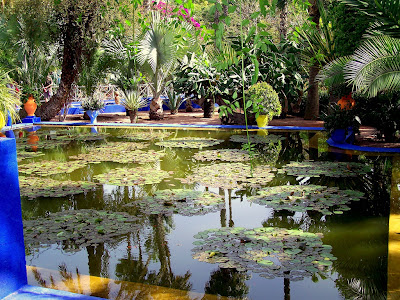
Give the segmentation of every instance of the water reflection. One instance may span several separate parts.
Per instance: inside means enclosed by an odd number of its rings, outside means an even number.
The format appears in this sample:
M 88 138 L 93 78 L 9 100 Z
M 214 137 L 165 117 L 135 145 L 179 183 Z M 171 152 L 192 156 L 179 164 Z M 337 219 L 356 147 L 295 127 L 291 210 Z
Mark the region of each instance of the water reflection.
M 183 185 L 176 178 L 183 178 L 192 172 L 195 167 L 219 162 L 208 163 L 195 161 L 192 156 L 199 149 L 185 150 L 177 148 L 161 148 L 151 144 L 146 151 L 164 151 L 165 157 L 150 167 L 175 173 L 173 178 L 154 185 L 130 186 L 99 185 L 95 190 L 66 198 L 40 198 L 32 201 L 22 198 L 23 219 L 32 219 L 61 211 L 93 208 L 117 212 L 122 211 L 139 216 L 140 229 L 119 237 L 112 243 L 103 243 L 78 249 L 75 255 L 62 253 L 71 245 L 64 241 L 57 250 L 51 250 L 53 259 L 46 260 L 46 254 L 36 253 L 28 254 L 28 262 L 37 265 L 52 265 L 52 269 L 57 269 L 64 285 L 68 285 L 72 278 L 84 279 L 80 271 L 101 279 L 91 279 L 91 294 L 109 298 L 113 292 L 107 278 L 117 279 L 117 285 L 128 288 L 132 281 L 143 285 L 128 292 L 119 290 L 117 298 L 144 298 L 151 294 L 148 284 L 188 291 L 204 292 L 223 296 L 262 299 L 265 295 L 264 289 L 271 281 L 254 275 L 250 272 L 240 272 L 231 268 L 219 268 L 215 271 L 215 265 L 193 260 L 191 256 L 193 237 L 198 231 L 218 227 L 234 228 L 240 226 L 252 228 L 259 226 L 291 229 L 301 229 L 305 231 L 324 234 L 323 243 L 332 246 L 332 254 L 338 258 L 333 264 L 331 276 L 313 275 L 311 289 L 318 289 L 321 282 L 330 281 L 334 287 L 327 289 L 327 298 L 362 299 L 366 298 L 379 299 L 386 293 L 387 273 L 387 236 L 391 174 L 391 157 L 367 157 L 343 154 L 334 156 L 322 148 L 319 133 L 278 133 L 285 138 L 278 142 L 256 147 L 260 154 L 257 163 L 271 164 L 279 168 L 291 161 L 314 160 L 345 160 L 372 165 L 373 173 L 344 180 L 322 176 L 317 178 L 288 176 L 284 174 L 277 174 L 267 186 L 284 185 L 315 184 L 360 190 L 365 193 L 365 200 L 351 204 L 351 210 L 341 215 L 326 216 L 310 210 L 306 212 L 277 211 L 258 205 L 248 203 L 245 197 L 256 194 L 257 188 L 237 190 L 215 189 L 215 193 L 225 196 L 225 207 L 215 213 L 188 219 L 184 226 L 176 226 L 176 215 L 167 216 L 160 214 L 145 216 L 135 205 L 126 209 L 125 204 L 140 200 L 160 189 L 188 188 L 202 191 L 209 189 L 197 183 Z M 68 160 L 68 156 L 90 151 L 91 146 L 103 143 L 103 141 L 71 141 L 70 144 L 44 150 L 46 160 Z M 122 166 L 118 163 L 90 164 L 70 174 L 62 174 L 55 178 L 93 181 L 94 176 Z M 289 300 L 291 295 L 299 294 L 302 287 L 291 282 L 289 278 L 282 275 L 279 279 L 281 284 L 272 288 Z M 215 148 L 241 148 L 239 143 L 228 143 L 230 132 L 200 133 L 215 138 L 226 139 L 225 143 Z M 43 286 L 53 287 L 57 280 L 41 276 L 41 271 L 35 271 L 36 280 Z M 109 128 L 110 137 L 108 141 L 119 140 L 119 130 Z M 170 137 L 190 136 L 193 132 L 174 131 Z M 182 246 L 178 247 L 172 238 L 178 236 L 183 238 Z M 75 290 L 81 292 L 81 282 L 74 280 Z M 98 282 L 102 286 L 100 294 L 95 286 Z M 138 164 L 128 164 L 132 169 Z M 51 134 L 52 142 L 57 135 Z M 36 136 L 41 137 L 39 130 Z

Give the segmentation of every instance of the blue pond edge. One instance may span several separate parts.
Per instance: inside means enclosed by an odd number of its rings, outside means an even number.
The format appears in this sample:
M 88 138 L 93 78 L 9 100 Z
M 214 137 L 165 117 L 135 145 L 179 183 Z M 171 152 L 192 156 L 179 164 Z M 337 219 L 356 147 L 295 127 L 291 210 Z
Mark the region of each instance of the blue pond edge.
M 100 300 L 104 298 L 101 298 L 90 296 L 79 294 L 75 294 L 70 292 L 39 287 L 27 285 L 25 285 L 15 292 L 11 294 L 4 298 L 4 300 L 19 300 L 42 299 L 53 299 L 76 300 Z
M 88 122 L 87 123 L 77 122 L 39 122 L 34 125 L 61 126 L 93 126 L 120 127 L 141 127 L 176 128 L 200 128 L 233 129 L 246 129 L 246 125 L 212 125 L 190 124 L 161 124 L 135 123 L 98 123 L 92 124 Z M 309 127 L 287 126 L 273 126 L 259 127 L 254 125 L 250 125 L 247 129 L 256 130 L 260 129 L 269 130 L 296 130 L 321 131 L 325 129 L 322 127 Z
M 360 151 L 365 152 L 386 153 L 400 153 L 400 148 L 389 148 L 375 147 L 371 147 L 359 146 L 347 143 L 340 143 L 334 142 L 330 137 L 326 142 L 330 145 L 329 146 L 345 150 Z

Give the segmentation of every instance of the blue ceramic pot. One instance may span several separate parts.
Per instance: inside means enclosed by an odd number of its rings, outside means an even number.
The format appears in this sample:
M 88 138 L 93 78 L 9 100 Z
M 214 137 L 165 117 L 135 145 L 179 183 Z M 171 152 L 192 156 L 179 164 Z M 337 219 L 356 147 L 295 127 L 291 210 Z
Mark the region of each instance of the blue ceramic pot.
M 90 123 L 92 124 L 97 123 L 97 116 L 99 115 L 100 111 L 98 110 L 87 110 L 86 112 L 90 119 Z
M 334 142 L 339 143 L 344 143 L 346 138 L 346 129 L 335 129 L 331 134 L 331 138 Z

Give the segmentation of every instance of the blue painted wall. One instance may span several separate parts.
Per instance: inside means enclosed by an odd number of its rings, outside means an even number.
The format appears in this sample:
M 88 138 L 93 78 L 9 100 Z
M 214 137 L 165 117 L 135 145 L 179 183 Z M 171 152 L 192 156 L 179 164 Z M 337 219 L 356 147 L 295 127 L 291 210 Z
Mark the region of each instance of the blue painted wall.
M 15 139 L 9 138 L 0 138 L 0 172 L 1 176 L 0 181 L 0 299 L 11 293 L 12 293 L 27 283 L 25 260 L 25 251 L 23 237 L 23 229 L 21 211 L 21 206 L 18 176 L 18 169 L 16 151 L 16 143 Z

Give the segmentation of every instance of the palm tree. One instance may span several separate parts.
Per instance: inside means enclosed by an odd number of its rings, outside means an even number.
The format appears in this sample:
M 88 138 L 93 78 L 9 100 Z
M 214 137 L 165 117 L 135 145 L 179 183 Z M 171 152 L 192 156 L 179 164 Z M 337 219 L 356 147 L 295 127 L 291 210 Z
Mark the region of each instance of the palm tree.
M 158 12 L 153 12 L 150 26 L 139 43 L 137 58 L 139 67 L 146 78 L 153 95 L 153 99 L 151 102 L 149 116 L 151 120 L 158 120 L 163 118 L 163 112 L 161 95 L 164 91 L 167 82 L 178 65 L 179 59 L 189 52 L 195 52 L 198 48 L 198 44 L 191 24 L 177 20 L 173 20 L 169 18 L 162 18 Z
M 363 2 L 356 0 L 345 0 L 346 3 L 373 17 L 380 22 L 373 25 L 367 38 L 356 50 L 353 55 L 339 58 L 326 66 L 319 77 L 319 80 L 325 80 L 325 83 L 330 84 L 340 83 L 344 81 L 353 86 L 354 91 L 364 94 L 369 97 L 374 97 L 381 92 L 394 92 L 400 90 L 400 25 L 397 23 L 400 18 L 400 8 L 397 2 L 393 0 L 381 0 L 376 2 L 368 0 Z

